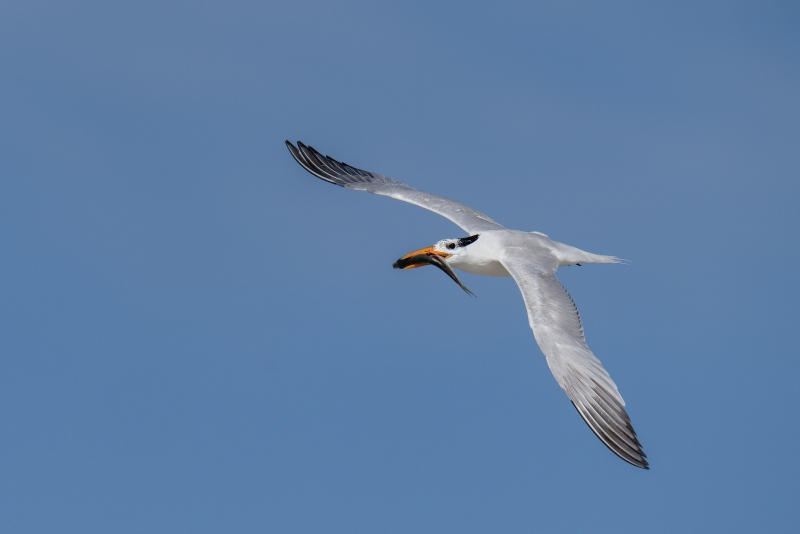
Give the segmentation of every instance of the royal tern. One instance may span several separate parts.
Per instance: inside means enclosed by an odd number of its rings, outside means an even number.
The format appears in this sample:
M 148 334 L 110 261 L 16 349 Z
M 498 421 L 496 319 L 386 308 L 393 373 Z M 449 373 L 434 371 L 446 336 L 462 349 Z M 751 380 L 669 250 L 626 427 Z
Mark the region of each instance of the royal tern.
M 493 276 L 511 276 L 519 286 L 528 313 L 529 323 L 535 338 L 556 380 L 589 427 L 608 448 L 623 460 L 635 466 L 648 469 L 648 462 L 625 409 L 625 404 L 614 382 L 587 345 L 578 311 L 572 299 L 556 277 L 555 272 L 561 266 L 589 263 L 619 263 L 621 259 L 611 256 L 596 255 L 552 240 L 542 233 L 507 229 L 482 213 L 450 199 L 419 191 L 405 184 L 382 175 L 358 169 L 321 154 L 313 148 L 298 141 L 297 147 L 286 141 L 288 149 L 299 164 L 316 177 L 342 187 L 386 196 L 422 207 L 447 218 L 468 233 L 468 237 L 442 240 L 431 246 L 412 252 L 395 262 L 394 268 L 406 269 L 431 264 L 440 268 L 469 293 L 453 272 L 452 267 L 474 274 Z

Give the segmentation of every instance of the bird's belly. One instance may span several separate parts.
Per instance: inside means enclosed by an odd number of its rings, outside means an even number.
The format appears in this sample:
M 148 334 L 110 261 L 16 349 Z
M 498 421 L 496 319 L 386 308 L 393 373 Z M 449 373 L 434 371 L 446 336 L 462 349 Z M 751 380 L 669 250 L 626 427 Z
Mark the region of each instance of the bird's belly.
M 455 267 L 462 271 L 474 274 L 488 276 L 507 277 L 511 275 L 500 262 L 493 261 L 479 264 L 457 265 Z

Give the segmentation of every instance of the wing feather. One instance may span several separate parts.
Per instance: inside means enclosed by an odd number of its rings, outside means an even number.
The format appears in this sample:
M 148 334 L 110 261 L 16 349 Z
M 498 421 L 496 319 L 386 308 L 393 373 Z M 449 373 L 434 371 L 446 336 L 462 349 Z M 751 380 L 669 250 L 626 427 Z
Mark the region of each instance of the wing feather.
M 609 449 L 625 461 L 639 467 L 648 469 L 648 463 L 625 408 L 625 404 L 613 381 L 586 343 L 580 317 L 574 302 L 555 275 L 556 263 L 546 266 L 526 258 L 524 252 L 514 249 L 501 262 L 515 280 L 520 288 L 528 313 L 530 326 L 554 376 L 588 426 Z
M 406 184 L 376 173 L 365 171 L 323 155 L 311 147 L 298 141 L 296 148 L 291 142 L 286 141 L 287 147 L 296 161 L 311 174 L 327 182 L 350 189 L 364 191 L 392 198 L 416 205 L 443 216 L 471 234 L 505 228 L 483 214 L 465 205 L 447 198 L 419 191 Z

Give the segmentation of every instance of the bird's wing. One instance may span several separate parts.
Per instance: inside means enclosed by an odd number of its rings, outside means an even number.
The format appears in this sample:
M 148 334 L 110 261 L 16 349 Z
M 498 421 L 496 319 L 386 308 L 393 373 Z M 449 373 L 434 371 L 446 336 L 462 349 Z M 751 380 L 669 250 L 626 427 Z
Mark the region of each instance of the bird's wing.
M 299 164 L 316 177 L 339 186 L 354 190 L 365 191 L 407 202 L 429 210 L 448 219 L 469 233 L 473 234 L 485 231 L 505 228 L 483 214 L 465 205 L 443 197 L 419 191 L 403 183 L 379 174 L 361 170 L 323 155 L 311 147 L 298 142 L 296 147 L 286 140 L 288 149 Z
M 625 410 L 625 403 L 609 375 L 587 345 L 578 311 L 572 299 L 555 275 L 557 264 L 555 260 L 546 264 L 530 257 L 520 248 L 509 248 L 501 262 L 517 283 L 520 289 L 528 312 L 529 324 L 554 376 L 581 416 L 591 429 L 609 449 L 624 460 L 636 466 L 648 469 L 648 462 Z

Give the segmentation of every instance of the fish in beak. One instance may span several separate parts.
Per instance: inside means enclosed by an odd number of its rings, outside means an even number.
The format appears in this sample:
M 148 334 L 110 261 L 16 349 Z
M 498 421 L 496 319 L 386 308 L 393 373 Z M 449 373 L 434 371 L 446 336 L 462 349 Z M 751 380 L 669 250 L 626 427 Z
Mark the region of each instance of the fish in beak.
M 451 267 L 447 263 L 445 259 L 451 255 L 448 253 L 434 250 L 432 246 L 409 253 L 398 260 L 392 266 L 396 269 L 408 269 L 420 267 L 427 265 L 434 265 L 443 271 L 465 291 L 468 295 L 475 296 L 467 287 L 462 284 Z

